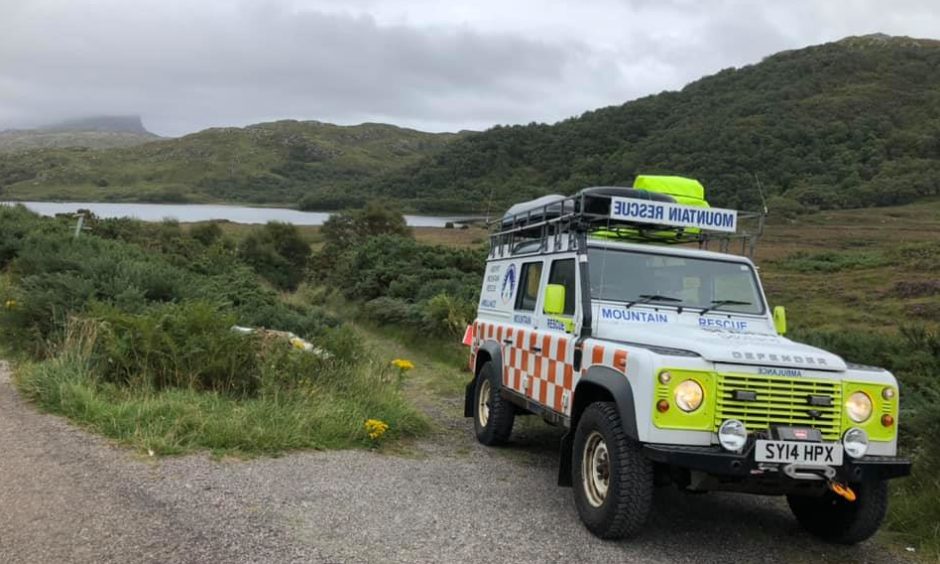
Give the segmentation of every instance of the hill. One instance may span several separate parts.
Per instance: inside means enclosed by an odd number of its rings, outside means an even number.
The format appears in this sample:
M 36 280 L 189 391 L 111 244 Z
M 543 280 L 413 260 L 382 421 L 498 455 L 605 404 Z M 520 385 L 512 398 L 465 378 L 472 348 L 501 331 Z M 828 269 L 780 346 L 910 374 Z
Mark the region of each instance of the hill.
M 501 126 L 457 141 L 443 151 L 403 169 L 361 184 L 349 202 L 380 196 L 403 200 L 410 209 L 466 212 L 504 209 L 513 202 L 550 193 L 571 193 L 587 185 L 629 184 L 637 173 L 683 174 L 703 180 L 713 204 L 750 209 L 760 204 L 755 178 L 759 179 L 774 208 L 792 214 L 807 208 L 829 209 L 901 204 L 940 193 L 940 42 L 878 35 L 848 38 L 838 42 L 779 53 L 751 66 L 725 70 L 692 83 L 677 92 L 665 92 L 616 106 L 599 109 L 553 125 Z
M 321 186 L 330 186 L 337 190 L 418 161 L 422 157 L 439 150 L 460 135 L 427 133 L 381 124 L 341 126 L 313 121 L 281 121 L 238 128 L 213 128 L 176 139 L 160 140 L 132 147 L 99 151 L 78 148 L 37 150 L 13 155 L 0 155 L 0 197 L 11 199 L 45 199 L 121 201 L 291 203 Z
M 66 121 L 31 130 L 12 130 L 0 131 L 0 152 L 21 152 L 35 149 L 77 147 L 96 149 L 105 149 L 137 145 L 155 140 L 159 137 L 146 130 L 139 116 L 97 116 Z
M 940 194 L 940 42 L 876 34 L 775 54 L 754 65 L 725 70 L 687 85 L 680 91 L 662 93 L 586 113 L 552 125 L 498 126 L 482 133 L 431 134 L 379 124 L 344 127 L 316 122 L 283 121 L 240 128 L 211 129 L 181 138 L 110 150 L 49 149 L 0 157 L 0 197 L 19 199 L 89 199 L 119 201 L 226 201 L 301 205 L 307 209 L 332 209 L 360 205 L 375 197 L 399 202 L 408 210 L 427 212 L 496 212 L 515 202 L 549 193 L 571 193 L 587 185 L 629 184 L 638 173 L 682 174 L 703 180 L 712 204 L 746 209 L 760 206 L 759 183 L 775 212 L 791 216 L 805 211 L 904 204 Z

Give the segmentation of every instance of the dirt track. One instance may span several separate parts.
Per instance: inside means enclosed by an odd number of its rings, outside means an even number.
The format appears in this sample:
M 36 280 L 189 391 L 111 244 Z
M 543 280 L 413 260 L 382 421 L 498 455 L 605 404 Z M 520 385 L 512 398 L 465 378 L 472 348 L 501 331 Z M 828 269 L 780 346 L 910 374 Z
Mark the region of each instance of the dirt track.
M 465 421 L 454 418 L 449 430 L 416 447 L 417 455 L 402 457 L 355 451 L 299 454 L 251 461 L 214 461 L 202 455 L 152 460 L 78 430 L 59 418 L 38 413 L 15 393 L 4 365 L 0 364 L 0 562 L 475 562 L 496 561 L 519 562 L 887 562 L 898 558 L 871 542 L 850 549 L 819 543 L 802 533 L 779 500 L 717 494 L 690 496 L 667 489 L 660 491 L 648 530 L 638 539 L 617 544 L 594 539 L 579 525 L 569 491 L 555 487 L 557 431 L 527 424 L 510 450 L 489 450 L 476 444 Z

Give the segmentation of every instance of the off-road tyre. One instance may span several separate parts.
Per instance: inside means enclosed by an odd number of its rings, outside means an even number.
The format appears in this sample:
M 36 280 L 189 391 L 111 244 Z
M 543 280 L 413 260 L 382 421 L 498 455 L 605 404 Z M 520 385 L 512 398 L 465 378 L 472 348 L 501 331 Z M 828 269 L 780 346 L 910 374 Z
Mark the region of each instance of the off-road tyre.
M 572 480 L 575 502 L 580 517 L 587 528 L 596 536 L 603 539 L 621 539 L 636 535 L 646 523 L 651 508 L 654 488 L 653 463 L 642 455 L 640 444 L 626 435 L 614 402 L 595 402 L 586 407 L 580 418 L 574 437 L 572 459 Z M 597 482 L 585 481 L 585 474 L 592 469 L 603 468 L 602 458 L 592 462 L 584 458 L 598 452 L 599 442 L 590 448 L 589 441 L 594 444 L 598 439 L 598 434 L 607 452 L 607 488 L 601 500 L 597 494 Z
M 819 497 L 812 497 L 792 495 L 787 496 L 788 505 L 801 526 L 810 533 L 827 541 L 840 544 L 851 545 L 867 539 L 877 531 L 882 523 L 887 512 L 888 498 L 887 481 L 870 481 L 850 484 L 858 498 L 852 503 L 830 491 Z
M 475 433 L 479 442 L 488 446 L 495 446 L 505 444 L 511 435 L 515 417 L 515 406 L 501 396 L 499 392 L 501 385 L 498 373 L 494 365 L 488 361 L 483 364 L 477 375 L 474 392 L 473 414 Z M 487 407 L 485 414 L 481 411 L 484 405 Z M 481 394 L 486 394 L 488 398 L 481 398 Z

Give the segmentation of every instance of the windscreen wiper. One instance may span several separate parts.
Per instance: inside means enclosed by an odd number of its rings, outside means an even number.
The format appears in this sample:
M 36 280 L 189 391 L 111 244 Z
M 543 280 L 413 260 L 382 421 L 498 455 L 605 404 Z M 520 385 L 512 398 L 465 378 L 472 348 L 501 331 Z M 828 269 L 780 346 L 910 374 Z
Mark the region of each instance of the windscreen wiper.
M 642 294 L 638 296 L 640 299 L 628 302 L 624 308 L 628 309 L 634 305 L 650 303 L 651 302 L 658 302 L 679 303 L 683 300 L 673 297 L 660 295 Z
M 710 307 L 705 308 L 700 312 L 700 316 L 710 311 L 713 311 L 729 305 L 751 305 L 751 302 L 735 300 L 713 300 Z

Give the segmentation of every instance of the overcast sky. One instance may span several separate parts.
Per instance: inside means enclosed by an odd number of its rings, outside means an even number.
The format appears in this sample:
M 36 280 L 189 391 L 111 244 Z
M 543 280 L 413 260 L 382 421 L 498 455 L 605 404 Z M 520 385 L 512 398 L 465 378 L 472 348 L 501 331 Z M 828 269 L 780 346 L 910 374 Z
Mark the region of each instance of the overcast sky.
M 0 129 L 33 126 L 65 118 L 102 114 L 141 114 L 148 129 L 163 135 L 179 135 L 212 126 L 239 125 L 284 118 L 311 119 L 346 124 L 377 120 L 427 130 L 483 129 L 498 123 L 553 122 L 588 110 L 673 88 L 726 67 L 749 64 L 775 52 L 872 32 L 923 37 L 940 36 L 940 8 L 935 0 L 785 0 L 774 3 L 724 0 L 471 0 L 0 0 Z

